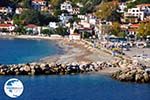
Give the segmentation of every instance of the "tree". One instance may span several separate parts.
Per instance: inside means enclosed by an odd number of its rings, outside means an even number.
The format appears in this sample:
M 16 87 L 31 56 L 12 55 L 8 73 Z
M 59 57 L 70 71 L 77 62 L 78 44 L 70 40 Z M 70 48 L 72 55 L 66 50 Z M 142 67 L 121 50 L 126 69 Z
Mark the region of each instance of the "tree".
M 26 34 L 26 30 L 23 25 L 19 25 L 16 29 L 15 31 L 20 34 Z
M 59 21 L 58 18 L 53 16 L 46 12 L 40 12 L 36 10 L 30 10 L 32 9 L 28 10 L 30 9 L 26 10 L 20 15 L 16 15 L 13 17 L 14 23 L 18 25 L 21 24 L 23 25 L 30 24 L 43 25 L 41 26 L 45 25 L 48 25 L 50 21 Z
M 55 33 L 51 30 L 49 29 L 48 29 L 45 29 L 40 32 L 43 34 L 51 36 L 49 35 L 53 34 Z
M 105 20 L 112 15 L 112 14 L 117 8 L 117 4 L 114 2 L 104 2 L 99 5 L 97 10 L 95 14 L 96 14 L 96 16 L 103 20 Z
M 26 8 L 30 8 L 31 6 L 31 0 L 23 0 L 23 7 Z
M 113 22 L 112 26 L 112 30 L 111 34 L 116 35 L 114 36 L 119 36 L 119 34 L 121 29 L 120 28 L 120 24 L 117 22 Z
M 149 35 L 150 35 L 150 22 L 146 23 L 141 23 L 138 29 L 137 30 L 137 36 L 140 37 L 142 36 L 144 38 Z
M 56 34 L 62 35 L 63 36 L 68 35 L 67 28 L 62 27 L 58 27 L 56 30 Z

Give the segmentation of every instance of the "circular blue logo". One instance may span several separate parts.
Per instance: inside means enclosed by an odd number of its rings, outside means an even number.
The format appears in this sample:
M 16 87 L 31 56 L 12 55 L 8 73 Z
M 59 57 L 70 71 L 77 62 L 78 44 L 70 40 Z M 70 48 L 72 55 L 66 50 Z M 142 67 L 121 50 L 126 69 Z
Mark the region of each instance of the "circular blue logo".
M 7 81 L 6 82 L 4 85 L 4 90 L 7 96 L 11 97 L 12 98 L 16 98 L 20 96 L 23 92 L 24 88 L 23 84 L 19 79 L 13 78 L 11 79 L 10 79 Z

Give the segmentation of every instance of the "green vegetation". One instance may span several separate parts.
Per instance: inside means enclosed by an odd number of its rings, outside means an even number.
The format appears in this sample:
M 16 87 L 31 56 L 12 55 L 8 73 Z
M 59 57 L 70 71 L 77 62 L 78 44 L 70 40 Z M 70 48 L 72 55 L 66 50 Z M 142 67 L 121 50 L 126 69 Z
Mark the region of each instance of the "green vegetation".
M 29 24 L 44 25 L 48 25 L 50 21 L 58 21 L 58 18 L 53 16 L 48 13 L 42 12 L 40 12 L 36 10 L 26 10 L 20 15 L 15 15 L 13 18 L 15 24 L 19 25 L 20 24 L 25 25 Z
M 141 23 L 139 28 L 137 30 L 138 34 L 136 35 L 139 37 L 143 37 L 144 38 L 149 35 L 150 35 L 150 22 L 148 23 Z
M 102 2 L 98 7 L 96 13 L 95 11 L 96 16 L 103 20 L 118 21 L 120 21 L 120 14 L 116 11 L 117 9 L 117 2 L 110 1 L 108 2 Z

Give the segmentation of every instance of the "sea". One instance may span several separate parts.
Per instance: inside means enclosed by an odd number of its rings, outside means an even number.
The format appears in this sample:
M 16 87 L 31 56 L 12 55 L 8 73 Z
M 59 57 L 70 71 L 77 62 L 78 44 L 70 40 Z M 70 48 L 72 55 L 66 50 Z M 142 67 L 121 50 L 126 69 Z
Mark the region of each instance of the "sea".
M 45 75 L 39 76 L 0 76 L 0 100 L 150 100 L 150 84 L 141 84 L 126 82 L 120 82 L 112 79 L 110 76 L 98 74 L 79 74 L 77 75 L 49 75 L 43 76 Z M 43 57 L 60 54 L 63 51 L 57 45 L 54 41 L 38 40 L 13 39 L 13 40 L 4 39 L 0 39 L 0 63 L 3 64 L 14 64 L 31 62 L 33 61 L 37 61 Z M 22 95 L 14 99 L 13 97 L 13 99 L 6 95 L 4 91 L 4 85 L 7 80 L 11 79 L 12 78 L 16 78 L 20 80 L 23 84 L 24 88 Z

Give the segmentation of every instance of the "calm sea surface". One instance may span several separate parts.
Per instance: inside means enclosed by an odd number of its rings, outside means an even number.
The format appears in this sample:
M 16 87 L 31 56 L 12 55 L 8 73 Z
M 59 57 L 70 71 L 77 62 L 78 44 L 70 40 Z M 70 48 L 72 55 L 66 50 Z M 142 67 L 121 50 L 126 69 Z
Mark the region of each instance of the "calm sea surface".
M 60 49 L 61 48 L 58 48 L 54 42 L 55 41 L 38 40 L 33 40 L 17 39 L 12 40 L 4 39 L 0 39 L 0 64 L 12 64 L 25 63 L 30 62 L 37 61 L 44 57 L 57 54 L 62 53 Z
M 124 83 L 117 81 L 114 80 L 107 76 L 96 74 L 88 74 L 84 75 L 77 75 L 55 76 L 0 76 L 0 100 L 150 100 L 150 84 L 144 84 L 128 83 Z M 46 41 L 24 40 L 0 40 L 0 53 L 0 59 L 1 63 L 20 63 L 37 60 L 42 57 L 49 55 L 56 54 L 60 52 L 59 50 L 54 43 Z M 23 82 L 24 86 L 24 91 L 22 95 L 16 99 L 12 99 L 5 95 L 3 88 L 4 87 L 4 83 L 11 78 L 17 78 L 19 79 Z M 1 58 L 4 56 L 5 60 Z M 17 59 L 17 61 L 15 60 L 13 59 Z M 29 53 L 24 53 L 27 52 Z

